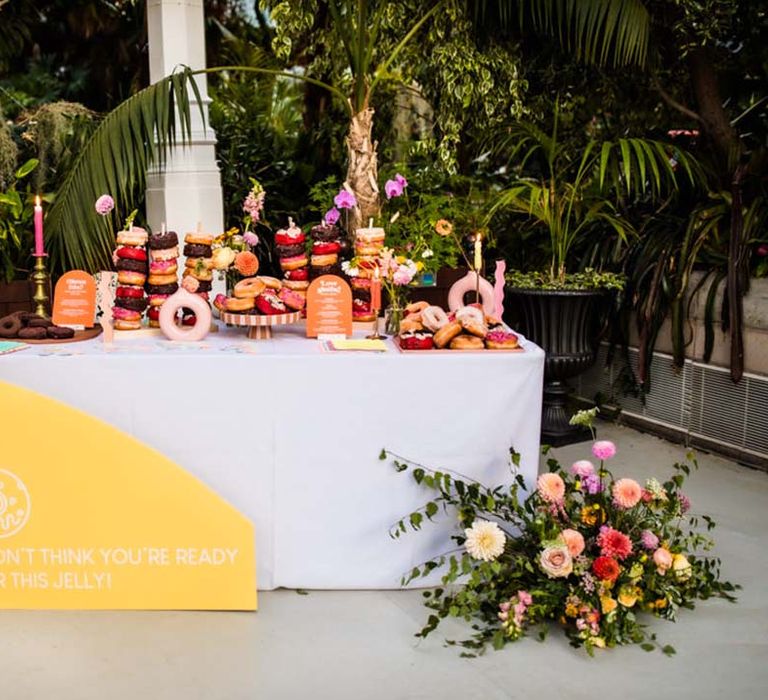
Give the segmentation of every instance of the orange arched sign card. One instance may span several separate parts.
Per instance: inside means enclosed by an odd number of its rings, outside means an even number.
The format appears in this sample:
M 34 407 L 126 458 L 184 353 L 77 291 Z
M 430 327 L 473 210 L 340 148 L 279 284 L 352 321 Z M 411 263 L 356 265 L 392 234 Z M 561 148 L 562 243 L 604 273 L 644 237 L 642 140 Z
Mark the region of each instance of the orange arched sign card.
M 91 328 L 94 324 L 96 300 L 96 286 L 93 277 L 88 273 L 81 271 L 71 271 L 63 275 L 57 283 L 55 288 L 52 321 L 57 325 L 78 328 Z
M 352 295 L 350 287 L 342 277 L 331 275 L 325 275 L 316 279 L 310 284 L 307 295 L 307 337 L 336 336 L 352 336 Z

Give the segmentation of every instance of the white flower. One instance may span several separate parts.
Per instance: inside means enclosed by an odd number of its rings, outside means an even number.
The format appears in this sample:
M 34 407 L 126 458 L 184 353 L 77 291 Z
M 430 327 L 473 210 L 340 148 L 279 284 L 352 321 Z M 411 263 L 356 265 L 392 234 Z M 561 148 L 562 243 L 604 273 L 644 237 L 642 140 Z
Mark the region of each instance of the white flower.
M 352 266 L 351 261 L 343 261 L 341 264 L 342 269 L 348 277 L 358 277 L 360 272 L 359 268 Z
M 431 249 L 427 248 L 422 252 L 421 257 L 424 258 L 429 258 L 433 256 L 433 252 Z
M 468 552 L 473 558 L 485 561 L 493 561 L 503 553 L 506 539 L 505 534 L 496 523 L 479 520 L 475 520 L 471 527 L 465 530 L 466 541 L 465 546 Z

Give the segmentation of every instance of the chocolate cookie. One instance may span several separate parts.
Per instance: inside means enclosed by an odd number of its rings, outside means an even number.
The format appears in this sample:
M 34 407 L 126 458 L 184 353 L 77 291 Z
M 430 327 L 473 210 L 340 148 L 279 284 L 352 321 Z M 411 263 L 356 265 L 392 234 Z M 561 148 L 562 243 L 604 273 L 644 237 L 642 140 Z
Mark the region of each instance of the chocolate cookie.
M 146 299 L 142 298 L 120 297 L 115 300 L 115 305 L 122 308 L 140 312 L 143 312 L 146 308 L 148 303 Z
M 122 270 L 138 272 L 143 274 L 147 274 L 147 262 L 143 261 L 124 258 L 119 258 L 116 265 L 117 271 Z
M 39 316 L 33 317 L 35 318 L 30 318 L 27 323 L 27 327 L 32 328 L 48 328 L 54 324 L 49 320 Z
M 183 254 L 188 257 L 199 257 L 208 258 L 212 257 L 212 247 L 207 245 L 197 244 L 188 244 L 183 247 Z
M 42 327 L 27 327 L 19 330 L 18 335 L 19 339 L 43 339 L 47 337 L 47 329 Z
M 169 283 L 171 284 L 159 285 L 147 285 L 146 288 L 147 293 L 150 294 L 169 295 L 175 293 L 179 287 L 178 283 Z
M 277 256 L 281 258 L 286 257 L 290 257 L 294 256 L 299 255 L 305 252 L 305 248 L 303 244 L 295 244 L 291 245 L 277 245 L 276 248 Z
M 316 241 L 329 241 L 341 238 L 343 234 L 342 230 L 338 226 L 332 225 L 317 225 L 312 228 L 310 232 L 311 237 Z
M 148 240 L 148 247 L 153 250 L 160 250 L 172 248 L 178 245 L 178 237 L 177 233 L 173 231 L 169 231 L 169 232 L 151 235 Z
M 54 339 L 65 339 L 72 338 L 75 333 L 74 329 L 66 327 L 56 326 L 52 326 L 47 329 L 47 337 Z
M 198 285 L 197 292 L 202 293 L 206 292 L 210 292 L 212 288 L 212 282 L 204 280 L 198 280 Z

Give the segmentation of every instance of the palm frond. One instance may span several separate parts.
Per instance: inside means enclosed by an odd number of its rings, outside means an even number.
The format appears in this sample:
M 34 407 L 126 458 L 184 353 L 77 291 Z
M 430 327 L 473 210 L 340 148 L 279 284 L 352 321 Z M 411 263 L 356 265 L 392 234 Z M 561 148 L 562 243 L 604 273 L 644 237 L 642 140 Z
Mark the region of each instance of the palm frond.
M 191 134 L 190 89 L 201 105 L 199 92 L 191 71 L 187 67 L 142 90 L 121 104 L 103 119 L 74 162 L 56 197 L 46 219 L 46 237 L 53 270 L 80 269 L 92 272 L 111 267 L 111 252 L 114 247 L 113 226 L 116 221 L 101 222 L 93 207 L 95 201 L 101 194 L 110 194 L 118 204 L 116 211 L 129 212 L 143 195 L 147 168 L 153 164 L 162 165 L 165 161 L 168 149 L 177 143 L 177 136 L 183 142 L 189 142 Z

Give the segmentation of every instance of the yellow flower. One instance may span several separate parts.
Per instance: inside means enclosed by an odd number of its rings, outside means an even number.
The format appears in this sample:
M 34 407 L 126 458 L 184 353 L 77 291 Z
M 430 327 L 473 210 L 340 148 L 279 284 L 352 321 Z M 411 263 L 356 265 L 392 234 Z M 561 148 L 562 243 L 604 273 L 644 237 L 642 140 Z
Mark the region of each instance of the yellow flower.
M 439 235 L 444 237 L 450 235 L 453 230 L 453 225 L 448 221 L 444 219 L 439 219 L 435 224 L 435 230 Z
M 566 605 L 565 611 L 565 615 L 569 617 L 577 617 L 578 613 L 578 608 L 574 603 L 570 603 Z
M 658 609 L 662 609 L 666 607 L 668 603 L 669 602 L 665 599 L 667 598 L 660 598 L 655 601 L 652 605 L 656 607 Z
M 230 247 L 223 247 L 213 250 L 212 257 L 212 263 L 215 270 L 225 270 L 234 262 L 236 254 Z
M 692 576 L 692 568 L 690 563 L 683 554 L 674 554 L 672 558 L 673 558 L 672 568 L 676 578 L 681 581 L 687 581 Z
M 581 520 L 583 524 L 590 526 L 596 524 L 597 520 L 597 515 L 590 507 L 586 506 L 581 509 Z
M 617 605 L 617 601 L 610 597 L 601 597 L 600 599 L 602 612 L 607 615 L 611 612 L 616 609 Z
M 639 588 L 632 586 L 625 586 L 620 590 L 618 598 L 619 603 L 623 606 L 629 608 L 635 605 L 640 594 Z
M 605 640 L 601 637 L 593 637 L 591 641 L 592 642 L 592 646 L 599 648 L 605 648 L 606 644 Z

